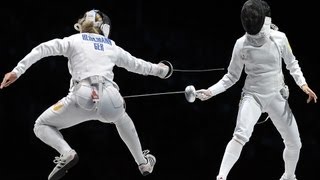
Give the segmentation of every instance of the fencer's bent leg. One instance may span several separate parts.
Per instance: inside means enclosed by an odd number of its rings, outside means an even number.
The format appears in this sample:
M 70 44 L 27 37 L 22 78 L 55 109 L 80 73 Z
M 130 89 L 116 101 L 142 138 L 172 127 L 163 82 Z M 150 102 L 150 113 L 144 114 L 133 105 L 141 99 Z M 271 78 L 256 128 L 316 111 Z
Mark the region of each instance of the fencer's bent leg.
M 288 104 L 288 101 L 284 99 L 281 95 L 278 95 L 268 108 L 268 112 L 271 119 L 273 123 L 279 132 L 283 140 L 285 147 L 283 153 L 283 158 L 285 165 L 285 169 L 284 176 L 289 179 L 295 177 L 295 172 L 299 157 L 300 151 L 302 146 L 298 129 L 296 121 L 294 116 Z
M 107 123 L 114 123 L 121 138 L 127 146 L 135 161 L 139 165 L 147 162 L 143 154 L 141 144 L 133 122 L 126 112 L 125 113 L 124 101 L 118 90 L 114 87 L 109 85 L 105 87 L 103 92 L 103 96 L 100 100 L 100 114 L 102 118 L 100 121 Z
M 237 122 L 233 136 L 233 137 L 228 144 L 225 151 L 220 167 L 219 173 L 217 177 L 218 180 L 222 179 L 226 180 L 229 172 L 239 158 L 243 147 L 249 140 L 253 131 L 254 126 L 258 120 L 261 114 L 261 108 L 253 96 L 246 93 L 242 98 L 241 102 L 240 102 L 238 114 L 237 118 Z
M 64 139 L 62 135 L 59 130 L 62 129 L 67 128 L 80 123 L 87 120 L 93 119 L 94 117 L 93 113 L 91 112 L 80 109 L 76 104 L 73 95 L 69 95 L 64 98 L 54 105 L 49 108 L 40 115 L 36 121 L 34 127 L 34 132 L 37 137 L 45 143 L 55 149 L 61 154 L 67 153 L 72 149 L 69 145 Z
M 71 150 L 72 149 L 69 145 L 64 139 L 62 135 L 59 130 L 54 127 L 42 124 L 35 124 L 34 128 L 34 132 L 37 137 L 42 141 L 56 150 L 61 154 L 63 154 Z
M 138 135 L 136 131 L 136 129 L 131 119 L 126 112 L 115 122 L 115 124 L 117 129 L 120 136 L 130 151 L 135 160 L 135 161 L 138 165 L 147 163 L 147 161 L 144 156 L 142 152 L 142 149 Z

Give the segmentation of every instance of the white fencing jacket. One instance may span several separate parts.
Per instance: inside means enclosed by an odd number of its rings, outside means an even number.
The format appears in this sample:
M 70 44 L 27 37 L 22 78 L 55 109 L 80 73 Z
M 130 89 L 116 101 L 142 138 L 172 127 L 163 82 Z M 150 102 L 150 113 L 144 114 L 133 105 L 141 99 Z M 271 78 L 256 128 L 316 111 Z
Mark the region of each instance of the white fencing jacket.
M 297 85 L 300 87 L 306 83 L 306 82 L 298 62 L 293 54 L 286 35 L 282 32 L 268 29 L 268 38 L 265 40 L 263 45 L 258 47 L 253 46 L 248 40 L 247 34 L 238 39 L 235 43 L 230 63 L 228 67 L 228 72 L 224 75 L 220 81 L 208 88 L 214 96 L 225 91 L 238 81 L 242 73 L 243 67 L 247 75 L 244 86 L 242 91 L 263 94 L 268 94 L 280 90 L 284 85 L 284 80 L 282 70 L 282 60 L 284 61 L 287 70 L 289 70 Z M 270 21 L 265 20 L 265 23 L 271 23 L 271 18 Z
M 115 44 L 115 42 L 99 34 L 83 33 L 78 33 L 62 39 L 55 39 L 42 43 L 34 48 L 34 49 L 22 59 L 13 70 L 17 75 L 19 77 L 33 64 L 45 57 L 52 56 L 62 55 L 68 58 L 68 68 L 72 77 L 71 82 L 75 81 L 79 81 L 94 75 L 102 76 L 116 85 L 113 81 L 114 76 L 113 71 L 113 67 L 116 65 L 124 68 L 131 72 L 134 72 L 139 74 L 161 76 L 163 69 L 156 64 L 151 63 L 135 57 Z

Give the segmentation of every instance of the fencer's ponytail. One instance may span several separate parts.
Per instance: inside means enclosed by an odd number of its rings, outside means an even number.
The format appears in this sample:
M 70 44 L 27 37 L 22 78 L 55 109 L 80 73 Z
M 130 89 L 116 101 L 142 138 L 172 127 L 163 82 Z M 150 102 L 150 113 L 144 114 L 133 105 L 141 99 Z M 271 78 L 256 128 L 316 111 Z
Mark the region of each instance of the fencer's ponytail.
M 84 17 L 80 19 L 79 19 L 77 23 L 74 24 L 74 26 L 75 30 L 79 31 L 81 33 L 90 33 L 101 34 L 102 32 L 100 28 L 99 27 L 95 27 L 93 22 L 91 21 L 85 20 L 85 17 Z M 99 15 L 96 16 L 96 21 L 101 21 L 102 19 L 103 18 Z

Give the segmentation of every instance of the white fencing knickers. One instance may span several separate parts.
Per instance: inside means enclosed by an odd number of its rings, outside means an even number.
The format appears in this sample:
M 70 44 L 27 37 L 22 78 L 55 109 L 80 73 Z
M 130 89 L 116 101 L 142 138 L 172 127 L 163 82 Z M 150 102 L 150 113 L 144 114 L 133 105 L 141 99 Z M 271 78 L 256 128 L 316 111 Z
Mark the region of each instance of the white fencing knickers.
M 70 127 L 89 120 L 98 120 L 105 123 L 114 123 L 116 126 L 120 136 L 127 146 L 132 154 L 137 164 L 141 164 L 146 162 L 142 152 L 141 145 L 134 125 L 131 119 L 125 111 L 124 101 L 117 88 L 111 83 L 107 81 L 100 83 L 101 89 L 99 93 L 99 86 L 92 87 L 94 86 L 90 84 L 90 81 L 85 80 L 79 82 L 75 85 L 74 90 L 55 104 L 42 113 L 35 122 L 34 131 L 37 137 L 50 146 L 57 150 L 61 154 L 70 150 L 71 148 L 68 143 L 64 140 L 62 135 L 59 130 Z M 98 100 L 98 104 L 96 99 L 93 98 L 93 89 L 97 90 Z
M 272 122 L 280 134 L 283 140 L 285 147 L 283 154 L 283 158 L 285 163 L 285 173 L 289 176 L 293 176 L 295 171 L 296 166 L 298 161 L 301 146 L 301 142 L 299 132 L 295 118 L 289 106 L 288 102 L 286 98 L 282 96 L 280 92 L 277 92 L 266 95 L 261 95 L 254 93 L 248 93 L 244 93 L 240 102 L 237 120 L 233 138 L 243 145 L 248 142 L 252 134 L 255 125 L 259 119 L 262 112 L 267 112 Z

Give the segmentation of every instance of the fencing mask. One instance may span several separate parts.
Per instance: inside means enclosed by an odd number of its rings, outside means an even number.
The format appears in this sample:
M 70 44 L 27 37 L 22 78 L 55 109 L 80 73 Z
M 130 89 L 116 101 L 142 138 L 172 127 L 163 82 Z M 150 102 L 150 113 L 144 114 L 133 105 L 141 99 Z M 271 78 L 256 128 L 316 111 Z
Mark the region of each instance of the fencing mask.
M 248 34 L 253 35 L 259 33 L 264 23 L 265 19 L 265 11 L 262 3 L 261 0 L 247 0 L 244 4 L 241 11 L 241 22 L 244 29 Z
M 111 22 L 109 17 L 105 14 L 102 12 L 98 10 L 90 10 L 92 11 L 88 11 L 85 16 L 86 20 L 92 21 L 93 22 L 95 27 L 99 27 L 101 30 L 104 36 L 108 37 L 110 33 Z M 102 20 L 103 21 L 96 21 L 96 14 L 99 14 L 101 16 Z
M 110 33 L 111 23 L 110 19 L 107 15 L 102 12 L 98 10 L 91 10 L 87 12 L 86 12 L 83 18 L 82 17 L 82 21 L 75 24 L 74 27 L 77 31 L 80 31 L 81 27 L 81 24 L 84 20 L 93 22 L 93 26 L 96 27 L 97 27 L 101 30 L 102 34 L 106 37 L 109 37 Z M 96 21 L 96 15 L 99 14 L 102 19 L 102 21 Z

